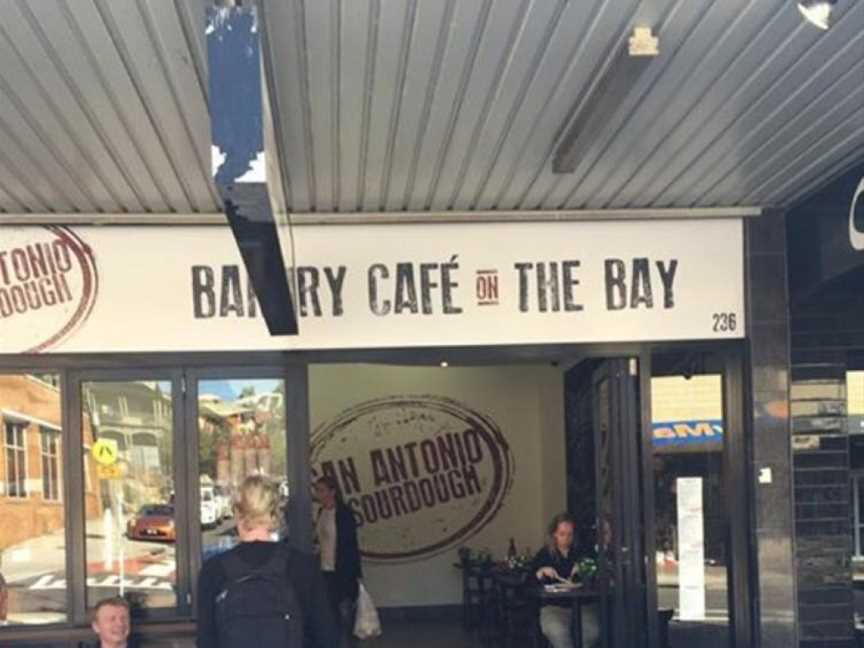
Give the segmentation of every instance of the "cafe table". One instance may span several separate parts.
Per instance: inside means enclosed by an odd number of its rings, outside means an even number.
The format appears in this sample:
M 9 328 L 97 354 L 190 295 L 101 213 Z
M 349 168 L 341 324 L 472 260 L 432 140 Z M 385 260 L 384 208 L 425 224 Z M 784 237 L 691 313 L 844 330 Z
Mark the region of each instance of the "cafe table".
M 600 603 L 598 611 L 601 635 L 606 624 L 606 606 L 602 604 L 605 600 L 604 592 L 597 587 L 578 584 L 574 587 L 552 586 L 546 586 L 540 584 L 524 589 L 526 596 L 535 601 L 541 606 L 545 604 L 556 602 L 569 602 L 573 610 L 572 631 L 574 636 L 576 648 L 583 648 L 583 634 L 581 613 L 583 604 Z

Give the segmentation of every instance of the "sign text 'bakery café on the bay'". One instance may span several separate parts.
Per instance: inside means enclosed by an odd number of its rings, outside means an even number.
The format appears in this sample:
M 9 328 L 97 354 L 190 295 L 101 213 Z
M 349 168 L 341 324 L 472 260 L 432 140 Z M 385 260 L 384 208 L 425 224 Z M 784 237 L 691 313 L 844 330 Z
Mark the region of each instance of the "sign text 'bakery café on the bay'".
M 740 219 L 415 225 L 306 225 L 293 228 L 294 266 L 289 275 L 300 317 L 299 336 L 270 337 L 229 228 L 217 226 L 139 227 L 5 227 L 0 238 L 0 353 L 332 349 L 644 341 L 733 338 L 743 336 L 743 251 Z

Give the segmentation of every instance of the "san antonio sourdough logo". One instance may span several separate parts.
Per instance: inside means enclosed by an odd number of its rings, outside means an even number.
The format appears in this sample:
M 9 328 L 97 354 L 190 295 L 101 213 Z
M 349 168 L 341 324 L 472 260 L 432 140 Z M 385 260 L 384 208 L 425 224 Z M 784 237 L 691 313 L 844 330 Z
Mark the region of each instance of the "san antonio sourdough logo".
M 98 275 L 92 251 L 74 231 L 66 227 L 45 226 L 40 228 L 4 228 L 0 246 L 0 334 L 8 345 L 25 353 L 38 353 L 59 344 L 87 319 L 93 307 L 98 289 Z
M 346 501 L 357 517 L 362 550 L 365 557 L 374 560 L 410 560 L 439 553 L 465 542 L 493 519 L 501 507 L 512 484 L 514 472 L 513 458 L 502 432 L 492 419 L 452 399 L 425 395 L 421 396 L 397 396 L 368 401 L 348 409 L 318 428 L 313 437 L 312 458 L 315 475 L 331 475 L 338 480 Z

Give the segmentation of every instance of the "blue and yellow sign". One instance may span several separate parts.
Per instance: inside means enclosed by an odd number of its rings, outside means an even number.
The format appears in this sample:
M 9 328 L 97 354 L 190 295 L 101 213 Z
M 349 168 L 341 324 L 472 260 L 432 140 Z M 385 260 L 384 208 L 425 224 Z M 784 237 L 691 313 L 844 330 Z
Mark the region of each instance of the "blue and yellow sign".
M 688 421 L 676 421 L 656 422 L 652 423 L 653 435 L 653 443 L 654 447 L 675 446 L 688 446 L 711 443 L 722 443 L 724 432 L 722 420 L 690 420 Z

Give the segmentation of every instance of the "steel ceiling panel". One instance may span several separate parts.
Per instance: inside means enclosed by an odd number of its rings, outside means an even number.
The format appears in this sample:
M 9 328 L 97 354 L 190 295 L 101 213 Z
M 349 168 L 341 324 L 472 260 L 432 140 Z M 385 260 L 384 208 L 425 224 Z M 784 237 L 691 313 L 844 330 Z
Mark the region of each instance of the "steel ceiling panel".
M 528 187 L 550 162 L 557 136 L 561 133 L 563 124 L 571 118 L 585 85 L 602 58 L 602 34 L 619 28 L 635 10 L 637 3 L 633 2 L 610 9 L 608 2 L 581 3 L 568 2 L 548 42 L 548 48 L 541 63 L 545 73 L 533 75 L 523 101 L 511 107 L 512 116 L 508 116 L 509 129 L 498 132 L 496 149 L 500 149 L 489 168 L 485 170 L 486 177 L 479 186 L 478 206 L 485 209 L 513 207 L 521 202 L 520 188 Z
M 271 97 L 277 108 L 273 117 L 277 121 L 284 151 L 286 188 L 286 202 L 290 209 L 301 212 L 311 211 L 319 198 L 315 193 L 315 169 L 308 97 L 309 80 L 304 45 L 306 38 L 302 4 L 290 2 L 261 3 L 268 26 L 269 51 L 275 75 Z
M 444 37 L 441 47 L 443 51 L 437 54 L 441 61 L 434 82 L 434 90 L 424 94 L 422 111 L 425 116 L 421 125 L 422 129 L 413 140 L 414 153 L 406 160 L 409 172 L 400 202 L 398 195 L 394 198 L 395 203 L 413 210 L 424 210 L 429 208 L 429 202 L 439 180 L 450 140 L 469 87 L 472 73 L 492 7 L 489 1 L 468 3 L 456 0 L 449 23 L 441 23 L 439 29 L 444 30 Z
M 335 144 L 333 168 L 338 172 L 332 183 L 338 211 L 356 211 L 359 207 L 361 164 L 362 153 L 368 132 L 365 128 L 367 104 L 371 97 L 367 97 L 365 90 L 367 84 L 366 70 L 372 67 L 367 64 L 367 54 L 371 51 L 370 40 L 374 38 L 373 32 L 377 19 L 373 14 L 373 7 L 371 2 L 338 3 L 340 35 L 338 50 L 335 54 L 338 62 L 336 82 L 337 86 L 335 114 L 337 136 Z
M 864 2 L 838 2 L 836 23 L 825 33 L 806 24 L 788 0 L 260 0 L 273 76 L 271 92 L 281 147 L 287 204 L 292 211 L 437 211 L 788 205 L 864 157 Z M 5 212 L 210 213 L 220 210 L 210 176 L 203 0 L 0 0 L 0 203 Z M 661 52 L 618 104 L 601 106 L 609 118 L 588 141 L 572 174 L 553 175 L 550 162 L 569 124 L 575 123 L 602 74 L 636 25 L 651 25 L 659 36 Z
M 707 119 L 692 119 L 676 131 L 676 137 L 686 134 L 688 141 L 683 149 L 650 184 L 660 190 L 657 199 L 660 203 L 691 204 L 695 198 L 687 193 L 701 172 L 708 172 L 714 158 L 730 151 L 739 161 L 755 143 L 754 133 L 759 123 L 760 112 L 770 111 L 811 81 L 822 63 L 847 42 L 851 20 L 846 16 L 836 24 L 829 38 L 801 21 L 794 12 L 780 11 L 750 42 L 739 59 L 729 68 L 729 72 L 715 85 L 704 108 L 711 111 Z M 740 173 L 731 193 L 719 197 L 715 200 L 741 202 L 740 187 L 751 178 Z M 767 119 L 766 127 L 773 130 L 783 127 L 782 119 Z M 811 93 L 805 100 L 818 101 L 823 111 L 829 107 L 820 96 Z M 834 75 L 837 68 L 830 67 L 827 74 Z
M 841 5 L 836 25 L 825 34 L 804 23 L 789 0 L 657 0 L 650 2 L 599 0 L 592 2 L 496 0 L 425 3 L 414 0 L 371 0 L 367 2 L 290 0 L 283 3 L 264 0 L 270 14 L 299 14 L 303 20 L 304 55 L 299 59 L 289 23 L 268 20 L 268 32 L 275 33 L 270 54 L 283 68 L 281 117 L 286 131 L 303 133 L 302 141 L 286 141 L 288 175 L 309 189 L 300 210 L 382 211 L 730 206 L 757 199 L 783 205 L 796 197 L 790 183 L 771 178 L 799 174 L 795 187 L 841 163 L 856 144 L 862 109 L 858 96 L 862 79 L 864 3 Z M 637 24 L 653 25 L 661 40 L 661 53 L 620 104 L 606 107 L 611 117 L 582 155 L 574 174 L 554 175 L 550 161 L 564 132 L 610 60 Z M 791 158 L 830 145 L 807 162 L 794 163 Z
M 219 209 L 209 178 L 209 127 L 202 79 L 203 5 L 194 8 L 194 3 L 157 0 L 39 0 L 1 0 L 4 18 L 0 31 L 0 95 L 0 185 L 7 196 L 21 196 L 0 202 L 2 211 L 69 212 L 212 212 Z M 201 26 L 188 33 L 188 19 L 200 16 Z
M 683 40 L 689 36 L 697 41 L 700 28 L 715 25 L 711 14 L 717 11 L 717 5 L 742 4 L 741 0 L 727 0 L 723 3 L 713 3 L 709 0 L 677 0 L 658 7 L 658 11 L 650 22 L 661 36 L 660 54 L 644 72 L 621 103 L 607 108 L 611 115 L 603 132 L 599 132 L 590 147 L 585 152 L 573 173 L 555 175 L 543 174 L 524 197 L 527 205 L 557 204 L 560 208 L 575 203 L 596 206 L 599 184 L 596 177 L 605 172 L 615 170 L 617 165 L 628 159 L 648 134 L 664 131 L 655 123 L 669 108 L 663 99 L 670 95 L 661 89 L 669 81 L 676 83 L 685 78 L 690 58 L 677 58 Z M 685 63 L 674 76 L 666 76 L 666 72 L 678 61 Z M 625 131 L 632 133 L 630 140 L 620 136 Z M 626 42 L 621 42 L 618 47 L 626 47 Z M 626 36 L 631 29 L 627 28 L 623 31 Z
M 561 204 L 590 204 L 595 207 L 625 201 L 631 204 L 639 204 L 642 190 L 627 194 L 628 183 L 649 166 L 661 147 L 671 139 L 673 131 L 686 126 L 684 122 L 690 114 L 700 115 L 700 101 L 758 33 L 758 29 L 779 6 L 778 1 L 750 3 L 739 0 L 728 0 L 723 3 L 705 3 L 696 9 L 690 1 L 677 8 L 660 31 L 663 35 L 661 50 L 669 57 L 666 69 L 648 89 L 639 106 L 625 123 L 621 136 L 616 136 L 604 153 L 604 159 L 576 187 L 570 186 Z M 736 20 L 726 20 L 731 12 L 740 14 Z M 675 74 L 668 69 L 675 66 Z

